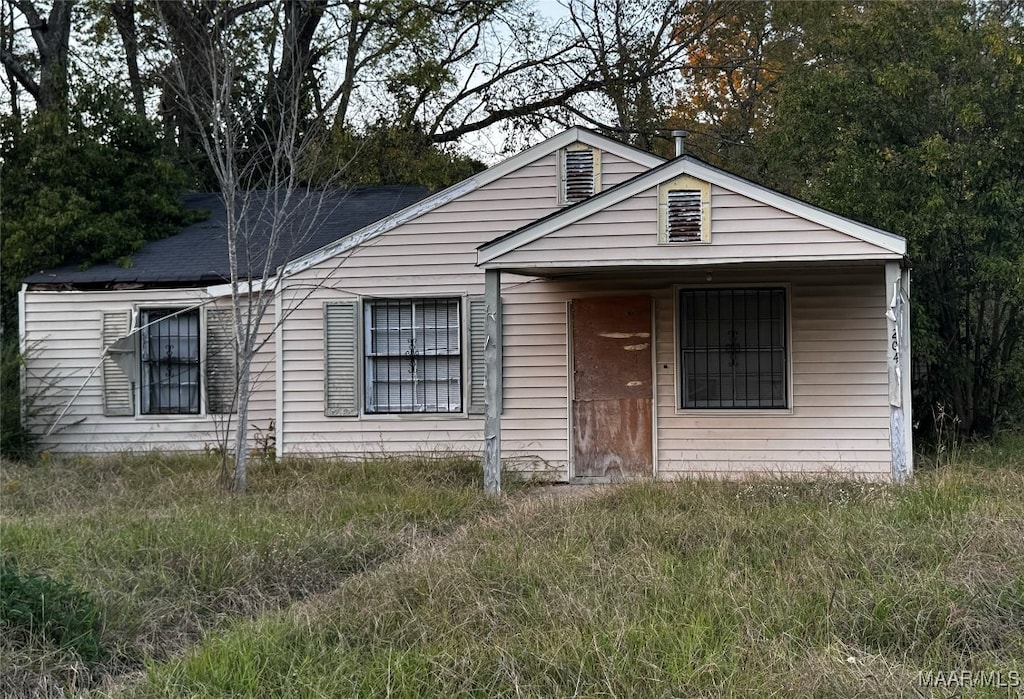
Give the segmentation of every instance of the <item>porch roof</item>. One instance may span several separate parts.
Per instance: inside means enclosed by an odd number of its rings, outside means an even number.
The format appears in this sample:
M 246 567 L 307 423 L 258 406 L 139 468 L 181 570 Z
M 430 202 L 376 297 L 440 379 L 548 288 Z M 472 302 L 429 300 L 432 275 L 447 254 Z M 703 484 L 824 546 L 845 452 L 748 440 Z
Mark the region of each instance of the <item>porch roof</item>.
M 713 167 L 690 156 L 676 158 L 590 198 L 479 246 L 477 266 L 540 276 L 562 276 L 588 270 L 646 271 L 684 267 L 733 265 L 755 263 L 796 264 L 831 261 L 851 263 L 902 259 L 906 253 L 906 239 L 816 207 Z M 711 241 L 698 243 L 666 243 L 658 238 L 659 188 L 681 180 L 703 183 L 710 191 Z

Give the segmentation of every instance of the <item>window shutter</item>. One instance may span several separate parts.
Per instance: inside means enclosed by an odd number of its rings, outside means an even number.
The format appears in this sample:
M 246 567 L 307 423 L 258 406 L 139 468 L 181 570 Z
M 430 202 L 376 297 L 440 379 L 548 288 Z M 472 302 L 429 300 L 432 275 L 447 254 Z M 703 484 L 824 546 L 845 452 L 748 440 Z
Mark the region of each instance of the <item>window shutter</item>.
M 594 151 L 590 149 L 583 150 L 564 150 L 563 182 L 565 203 L 570 204 L 579 202 L 592 196 L 595 190 L 595 172 Z
M 103 412 L 105 416 L 134 416 L 133 388 L 130 379 L 114 360 L 107 350 L 110 346 L 129 332 L 129 313 L 123 312 L 104 312 L 102 319 L 102 339 L 104 351 L 102 366 L 103 396 Z
M 666 237 L 667 242 L 698 242 L 702 240 L 702 211 L 701 192 L 697 190 L 670 190 L 667 194 Z
M 237 382 L 237 353 L 234 345 L 233 312 L 230 308 L 211 308 L 206 311 L 206 363 L 207 409 L 210 414 L 224 414 L 237 412 L 236 392 Z
M 486 410 L 486 367 L 485 362 L 486 324 L 486 304 L 483 296 L 470 296 L 469 301 L 469 388 L 468 414 L 484 414 Z
M 339 417 L 358 415 L 358 395 L 357 384 L 358 380 L 357 315 L 357 304 L 353 302 L 334 302 L 325 304 L 324 333 L 325 365 L 325 415 Z

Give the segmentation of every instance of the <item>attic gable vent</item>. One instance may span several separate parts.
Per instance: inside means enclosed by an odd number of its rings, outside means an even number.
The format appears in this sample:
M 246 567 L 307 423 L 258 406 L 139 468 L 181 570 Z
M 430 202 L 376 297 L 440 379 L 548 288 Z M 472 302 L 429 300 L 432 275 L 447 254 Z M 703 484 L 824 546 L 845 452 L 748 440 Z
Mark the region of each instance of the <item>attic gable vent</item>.
M 561 179 L 560 204 L 573 204 L 587 199 L 599 190 L 599 152 L 582 144 L 577 144 L 562 151 L 560 161 Z
M 658 197 L 659 205 L 659 242 L 668 244 L 683 243 L 711 243 L 711 189 L 710 184 L 688 175 L 685 175 L 659 185 Z
M 702 239 L 701 221 L 702 217 L 701 194 L 700 190 L 670 190 L 667 194 L 666 238 L 668 242 L 696 242 Z

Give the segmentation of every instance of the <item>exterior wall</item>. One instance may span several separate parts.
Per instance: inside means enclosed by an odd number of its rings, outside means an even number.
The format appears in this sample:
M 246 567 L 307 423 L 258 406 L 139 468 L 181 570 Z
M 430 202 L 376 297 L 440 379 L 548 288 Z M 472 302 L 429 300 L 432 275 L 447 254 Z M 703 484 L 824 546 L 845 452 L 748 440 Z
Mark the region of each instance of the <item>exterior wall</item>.
M 879 251 L 876 246 L 750 199 L 715 185 L 711 191 L 711 244 L 659 244 L 657 186 L 503 255 L 497 262 L 499 267 L 540 265 L 563 266 L 591 266 L 602 263 L 640 263 L 670 266 L 675 259 L 685 264 L 718 263 L 733 261 L 766 261 L 792 259 L 877 257 Z
M 25 322 L 22 330 L 27 357 L 25 380 L 26 395 L 38 395 L 35 407 L 41 412 L 30 422 L 32 430 L 41 437 L 41 447 L 52 451 L 77 453 L 159 449 L 193 450 L 215 445 L 224 429 L 225 415 L 104 417 L 102 367 L 90 374 L 103 358 L 102 327 L 104 313 L 143 307 L 172 306 L 187 307 L 212 300 L 202 289 L 178 290 L 149 290 L 79 292 L 75 291 L 29 291 L 24 293 Z M 254 366 L 255 389 L 250 406 L 249 422 L 266 429 L 275 414 L 274 387 L 274 340 L 273 336 L 261 351 Z M 50 436 L 43 436 L 69 402 L 69 407 Z M 268 333 L 274 324 L 272 306 L 263 325 Z M 217 299 L 211 306 L 227 307 L 230 299 Z
M 551 154 L 377 237 L 337 258 L 290 277 L 283 299 L 284 315 L 281 365 L 283 378 L 282 415 L 277 444 L 282 453 L 333 453 L 357 456 L 376 453 L 445 452 L 479 452 L 482 444 L 483 416 L 411 415 L 365 415 L 358 417 L 327 417 L 324 413 L 324 374 L 323 303 L 369 297 L 460 296 L 483 293 L 484 273 L 476 265 L 476 246 L 558 210 L 557 155 Z M 549 382 L 543 362 L 564 368 L 564 345 L 560 357 L 541 358 L 514 344 L 506 348 L 506 371 L 520 379 L 510 394 L 523 396 L 518 402 L 506 402 L 506 417 L 516 421 L 503 431 L 503 452 L 529 456 L 530 465 L 549 457 L 564 460 L 564 446 L 554 451 L 547 445 L 564 436 L 564 427 L 549 423 L 548 417 L 564 412 L 564 397 L 545 397 Z M 505 318 L 506 325 L 529 324 L 536 341 L 547 347 L 564 337 L 564 317 L 551 326 L 534 323 L 536 315 L 548 312 L 540 308 L 511 311 Z M 604 151 L 602 155 L 602 187 L 607 187 L 645 171 L 644 167 Z M 505 274 L 506 284 L 515 284 L 515 278 Z
M 705 274 L 682 273 L 647 283 L 634 280 L 578 283 L 536 281 L 503 291 L 505 328 L 505 399 L 502 425 L 503 451 L 527 470 L 544 471 L 552 477 L 567 478 L 569 451 L 569 368 L 566 307 L 569 299 L 589 295 L 650 294 L 655 302 L 656 432 L 657 472 L 662 479 L 688 475 L 740 475 L 752 473 L 842 473 L 882 479 L 890 477 L 889 414 L 887 389 L 885 299 L 882 265 L 853 270 L 837 268 L 780 269 L 758 273 L 715 271 L 710 284 Z M 677 395 L 674 285 L 732 286 L 767 282 L 789 286 L 792 410 L 757 414 L 745 411 L 676 411 Z

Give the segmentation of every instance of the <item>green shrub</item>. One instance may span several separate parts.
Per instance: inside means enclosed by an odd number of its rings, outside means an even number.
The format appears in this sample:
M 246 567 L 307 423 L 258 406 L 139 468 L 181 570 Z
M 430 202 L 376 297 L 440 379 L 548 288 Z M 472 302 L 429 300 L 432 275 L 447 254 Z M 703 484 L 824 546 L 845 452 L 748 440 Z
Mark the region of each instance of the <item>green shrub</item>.
M 60 648 L 74 651 L 85 662 L 97 662 L 104 656 L 100 638 L 101 609 L 91 596 L 64 580 L 56 580 L 44 574 L 20 572 L 12 561 L 4 561 L 0 567 L 0 621 L 9 633 L 16 629 L 25 634 L 26 642 L 41 639 Z

